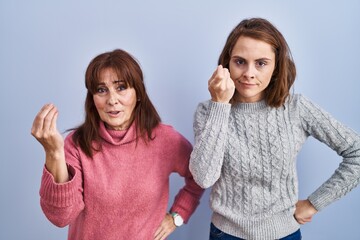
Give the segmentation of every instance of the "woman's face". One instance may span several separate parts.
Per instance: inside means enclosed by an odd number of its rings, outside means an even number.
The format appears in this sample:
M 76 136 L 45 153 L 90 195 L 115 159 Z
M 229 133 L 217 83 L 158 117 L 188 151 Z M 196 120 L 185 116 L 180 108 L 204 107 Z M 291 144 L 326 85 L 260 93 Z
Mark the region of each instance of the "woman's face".
M 240 102 L 256 102 L 262 100 L 264 97 L 264 91 L 269 84 L 275 67 L 275 54 L 270 44 L 265 42 L 248 37 L 241 36 L 237 41 L 231 53 L 229 65 L 229 69 L 231 78 L 234 82 L 236 88 L 235 101 Z
M 113 69 L 109 68 L 102 70 L 96 92 L 93 96 L 94 102 L 101 119 L 109 129 L 120 130 L 127 129 L 132 122 L 133 118 L 132 118 L 134 109 L 137 101 L 136 92 L 134 88 L 126 87 L 126 83 L 121 79 L 119 79 L 116 73 Z

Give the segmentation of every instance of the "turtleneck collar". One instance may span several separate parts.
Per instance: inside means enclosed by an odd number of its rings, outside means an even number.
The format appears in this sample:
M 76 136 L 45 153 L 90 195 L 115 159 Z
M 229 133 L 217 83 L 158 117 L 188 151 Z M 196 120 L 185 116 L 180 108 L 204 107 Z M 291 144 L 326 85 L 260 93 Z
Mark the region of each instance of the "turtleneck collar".
M 126 144 L 132 142 L 136 140 L 136 126 L 134 121 L 129 128 L 125 130 L 114 130 L 106 128 L 105 124 L 102 120 L 100 123 L 100 130 L 99 132 L 102 139 L 107 142 L 114 145 L 121 145 Z

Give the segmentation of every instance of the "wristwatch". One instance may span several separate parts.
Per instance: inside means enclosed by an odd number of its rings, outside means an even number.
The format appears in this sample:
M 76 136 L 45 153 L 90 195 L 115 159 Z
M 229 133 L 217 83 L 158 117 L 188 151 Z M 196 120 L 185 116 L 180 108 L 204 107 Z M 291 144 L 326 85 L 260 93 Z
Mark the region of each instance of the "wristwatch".
M 176 212 L 172 212 L 171 215 L 173 219 L 174 223 L 176 227 L 179 227 L 184 224 L 182 223 L 184 222 L 182 217 Z

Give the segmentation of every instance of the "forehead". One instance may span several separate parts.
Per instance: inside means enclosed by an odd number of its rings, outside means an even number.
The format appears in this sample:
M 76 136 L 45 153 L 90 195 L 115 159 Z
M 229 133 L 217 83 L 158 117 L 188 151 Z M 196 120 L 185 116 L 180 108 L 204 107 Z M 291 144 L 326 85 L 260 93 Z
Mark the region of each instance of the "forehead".
M 119 80 L 119 78 L 118 74 L 114 69 L 110 68 L 106 68 L 102 70 L 99 73 L 99 82 L 104 82 L 108 81 Z
M 106 85 L 108 86 L 116 84 L 115 85 L 126 83 L 125 84 L 127 85 L 128 83 L 123 77 L 120 73 L 120 72 L 115 69 L 110 68 L 106 68 L 102 70 L 98 73 L 98 76 L 97 81 L 95 85 L 95 86 L 100 85 Z
M 237 56 L 251 58 L 273 58 L 275 57 L 275 53 L 271 45 L 266 42 L 252 38 L 243 36 L 240 36 L 236 42 L 232 51 L 231 56 Z

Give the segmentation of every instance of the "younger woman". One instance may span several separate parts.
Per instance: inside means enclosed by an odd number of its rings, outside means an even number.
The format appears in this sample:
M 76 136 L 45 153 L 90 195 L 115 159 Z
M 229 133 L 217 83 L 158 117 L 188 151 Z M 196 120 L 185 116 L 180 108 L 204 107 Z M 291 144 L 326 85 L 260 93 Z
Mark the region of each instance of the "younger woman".
M 205 189 L 212 186 L 211 199 L 211 207 L 213 211 L 210 236 L 210 240 L 223 239 L 237 240 L 242 239 L 255 240 L 290 239 L 294 240 L 301 239 L 299 225 L 310 221 L 312 216 L 353 189 L 360 182 L 360 139 L 359 135 L 339 122 L 302 95 L 290 95 L 289 91 L 295 80 L 296 70 L 287 44 L 281 33 L 267 20 L 258 18 L 244 20 L 230 33 L 219 59 L 217 68 L 208 83 L 211 100 L 199 104 L 194 119 L 195 144 L 190 161 L 190 169 L 196 182 Z M 296 157 L 305 141 L 310 135 L 327 145 L 339 154 L 343 159 L 340 165 L 332 176 L 305 200 L 298 200 L 298 183 L 296 169 Z

